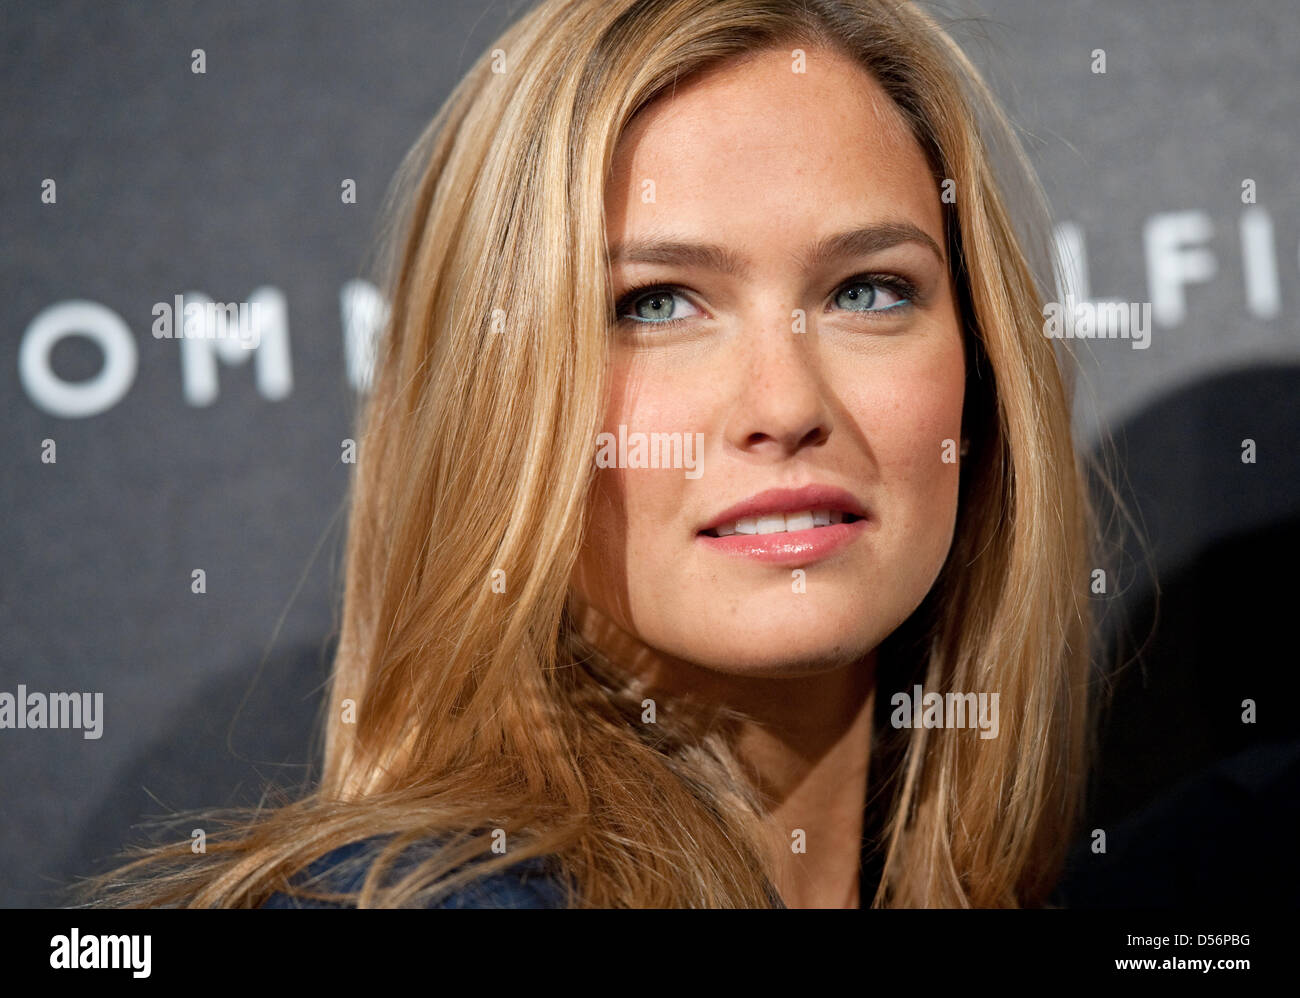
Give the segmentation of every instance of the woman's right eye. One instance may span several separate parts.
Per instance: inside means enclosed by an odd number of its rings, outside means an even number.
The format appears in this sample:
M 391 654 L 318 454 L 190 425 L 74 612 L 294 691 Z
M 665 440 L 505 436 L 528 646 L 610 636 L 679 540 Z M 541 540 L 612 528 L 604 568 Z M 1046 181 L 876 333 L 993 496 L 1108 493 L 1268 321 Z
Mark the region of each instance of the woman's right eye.
M 682 308 L 678 303 L 687 301 L 677 288 L 649 285 L 632 289 L 621 298 L 616 309 L 617 319 L 638 324 L 669 325 L 683 320 L 690 315 L 680 315 Z

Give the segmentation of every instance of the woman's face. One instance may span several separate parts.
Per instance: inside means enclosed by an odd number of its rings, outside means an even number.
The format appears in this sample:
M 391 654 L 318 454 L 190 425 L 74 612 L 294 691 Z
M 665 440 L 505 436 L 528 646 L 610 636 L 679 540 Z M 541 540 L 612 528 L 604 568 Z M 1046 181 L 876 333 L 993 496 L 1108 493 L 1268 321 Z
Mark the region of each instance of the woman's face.
M 963 341 L 946 259 L 941 196 L 925 157 L 883 89 L 853 64 L 821 49 L 808 49 L 805 72 L 797 73 L 788 51 L 769 51 L 694 80 L 638 114 L 620 141 L 606 197 L 612 283 L 620 317 L 611 332 L 611 384 L 588 533 L 574 579 L 584 633 L 614 633 L 626 645 L 738 676 L 792 676 L 831 669 L 860 659 L 908 617 L 931 588 L 950 548 L 957 506 L 964 372 Z M 685 446 L 676 452 L 651 434 L 674 434 Z

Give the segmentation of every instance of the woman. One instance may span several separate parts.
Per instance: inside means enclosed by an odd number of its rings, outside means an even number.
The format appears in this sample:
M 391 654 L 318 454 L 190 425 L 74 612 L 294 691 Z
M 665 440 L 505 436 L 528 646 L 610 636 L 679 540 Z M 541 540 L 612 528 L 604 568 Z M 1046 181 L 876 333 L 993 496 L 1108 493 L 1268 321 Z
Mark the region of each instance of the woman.
M 197 855 L 185 844 L 155 849 L 111 877 L 117 903 L 253 906 L 264 904 L 678 906 L 1041 906 L 1055 882 L 1080 803 L 1089 738 L 1089 510 L 1071 439 L 1068 382 L 1040 322 L 1050 274 L 1042 218 L 1012 222 L 1003 192 L 1033 209 L 1037 187 L 1005 119 L 963 53 L 922 10 L 887 0 L 547 0 L 523 17 L 472 67 L 413 151 L 389 290 L 392 311 L 366 413 L 352 501 L 344 603 L 319 789 L 290 805 L 231 820 Z

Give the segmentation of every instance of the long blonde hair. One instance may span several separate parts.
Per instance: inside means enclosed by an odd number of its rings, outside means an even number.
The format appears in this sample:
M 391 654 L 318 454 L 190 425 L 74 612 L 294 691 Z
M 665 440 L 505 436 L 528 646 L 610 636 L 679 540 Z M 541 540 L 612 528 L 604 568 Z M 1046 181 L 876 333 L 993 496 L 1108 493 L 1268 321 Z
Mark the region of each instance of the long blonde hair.
M 186 841 L 149 848 L 92 886 L 114 904 L 254 906 L 327 851 L 365 837 L 390 836 L 357 901 L 377 905 L 417 904 L 530 856 L 553 858 L 568 877 L 571 904 L 586 906 L 769 906 L 759 809 L 730 748 L 735 716 L 661 705 L 658 725 L 642 725 L 636 683 L 579 638 L 568 603 L 604 404 L 611 300 L 602 198 L 615 144 L 632 114 L 695 72 L 763 48 L 828 47 L 857 61 L 894 100 L 953 200 L 943 206 L 970 358 L 964 431 L 970 438 L 952 551 L 928 599 L 881 650 L 877 701 L 915 681 L 934 691 L 998 690 L 1002 707 L 1001 736 L 987 741 L 957 730 L 875 726 L 867 835 L 880 867 L 875 906 L 1018 906 L 1043 904 L 1056 879 L 1080 805 L 1089 745 L 1091 624 L 1087 591 L 1092 517 L 1070 431 L 1070 387 L 1040 318 L 1047 297 L 1043 221 L 1012 219 L 1005 192 L 1033 208 L 1042 197 L 1010 124 L 968 57 L 928 13 L 899 0 L 545 0 L 516 22 L 469 70 L 406 160 L 387 289 L 391 309 L 363 416 L 351 502 L 342 623 L 329 693 L 322 778 L 315 790 L 281 806 L 228 815 L 201 856 Z M 384 863 L 408 844 L 429 838 L 442 846 L 400 881 L 381 883 Z M 494 829 L 510 844 L 504 856 L 491 851 Z

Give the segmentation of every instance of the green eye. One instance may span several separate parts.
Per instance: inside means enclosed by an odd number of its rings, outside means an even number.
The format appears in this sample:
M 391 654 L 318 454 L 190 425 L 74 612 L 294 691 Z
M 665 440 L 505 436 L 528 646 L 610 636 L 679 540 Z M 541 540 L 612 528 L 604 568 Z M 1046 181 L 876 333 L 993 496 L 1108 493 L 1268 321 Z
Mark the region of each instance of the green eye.
M 645 285 L 631 290 L 621 298 L 616 308 L 616 320 L 644 324 L 666 325 L 681 321 L 690 316 L 680 314 L 683 310 L 681 304 L 685 299 L 679 289 L 670 286 L 656 285 Z
M 911 297 L 915 292 L 911 285 L 901 279 L 885 275 L 861 275 L 843 286 L 836 298 L 836 304 L 847 310 L 866 312 L 883 312 L 911 304 Z
M 647 321 L 660 321 L 671 319 L 675 310 L 674 293 L 666 290 L 653 291 L 643 295 L 634 302 L 634 309 L 637 313 L 634 318 Z

